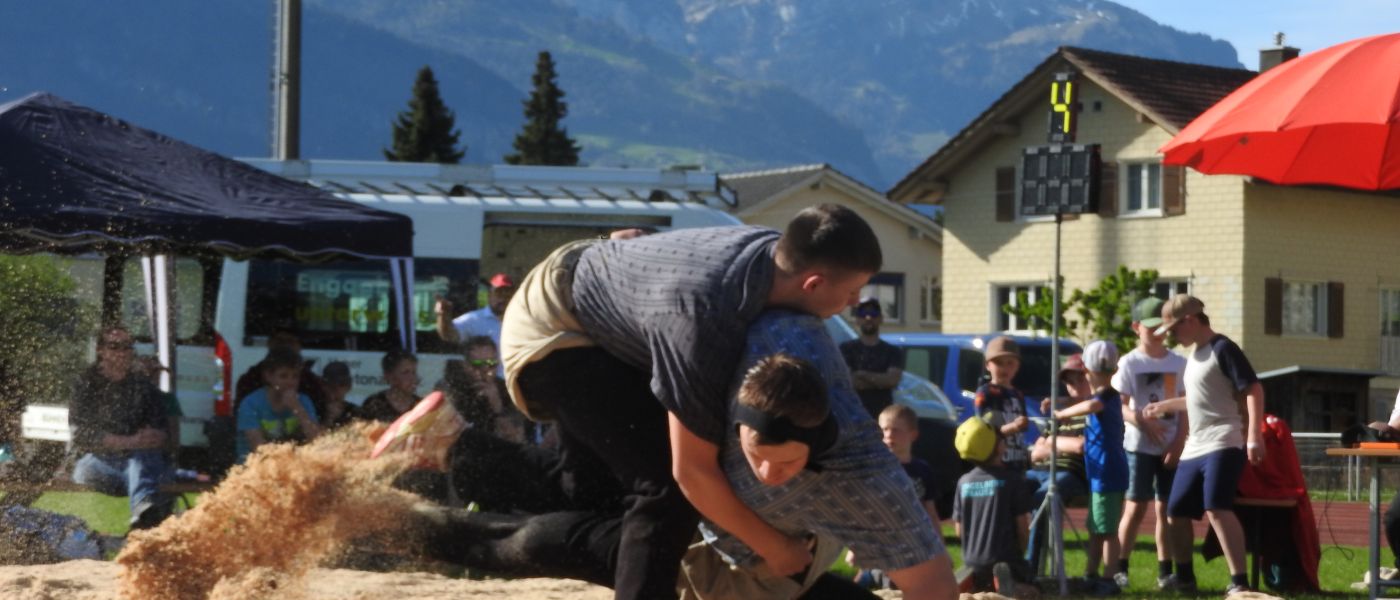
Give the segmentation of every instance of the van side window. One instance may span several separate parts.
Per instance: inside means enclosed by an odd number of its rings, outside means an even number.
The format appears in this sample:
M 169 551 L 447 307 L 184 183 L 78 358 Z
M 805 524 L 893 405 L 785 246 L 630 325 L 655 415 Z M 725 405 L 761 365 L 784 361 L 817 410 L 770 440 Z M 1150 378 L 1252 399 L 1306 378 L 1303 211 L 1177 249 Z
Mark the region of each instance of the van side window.
M 905 370 L 929 380 L 942 388 L 944 384 L 944 378 L 949 350 L 946 346 L 910 346 L 905 348 Z
M 187 257 L 178 257 L 173 261 L 174 303 L 177 343 L 212 344 L 213 309 L 217 294 L 221 264 L 220 260 L 203 260 Z M 123 263 L 121 319 L 138 339 L 145 342 L 150 340 L 151 324 L 147 314 L 145 277 L 140 258 L 134 257 Z M 100 282 L 100 262 L 98 262 L 98 277 Z
M 397 345 L 397 337 L 392 330 L 391 275 L 387 261 L 341 261 L 310 265 L 278 261 L 252 260 L 249 265 L 247 297 L 245 311 L 245 345 L 254 345 L 250 338 L 270 335 L 278 328 L 292 328 L 301 337 L 303 348 L 383 351 Z
M 479 265 L 477 261 L 468 259 L 419 258 L 414 260 L 414 296 L 415 326 L 418 351 L 424 353 L 456 354 L 460 351 L 453 345 L 441 340 L 436 330 L 435 302 L 440 295 L 453 303 L 454 317 L 484 305 L 487 286 L 479 281 Z
M 984 355 L 979 351 L 964 349 L 959 349 L 959 385 L 964 391 L 975 392 L 980 383 L 982 376 L 985 372 L 985 364 Z

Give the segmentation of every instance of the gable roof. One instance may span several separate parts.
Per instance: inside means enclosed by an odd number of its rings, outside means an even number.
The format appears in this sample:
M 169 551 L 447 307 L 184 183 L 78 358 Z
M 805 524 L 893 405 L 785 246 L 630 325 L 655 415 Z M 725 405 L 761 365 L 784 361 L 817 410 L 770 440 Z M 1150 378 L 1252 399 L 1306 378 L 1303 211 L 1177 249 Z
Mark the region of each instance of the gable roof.
M 888 193 L 891 199 L 916 192 L 921 185 L 936 182 L 950 169 L 997 132 L 998 127 L 1029 107 L 1044 102 L 1044 85 L 1055 71 L 1072 68 L 1128 105 L 1157 125 L 1174 134 L 1207 109 L 1258 74 L 1254 71 L 1164 60 L 1072 47 L 1060 47 L 927 159 L 892 187 Z
M 729 212 L 739 215 L 787 196 L 796 190 L 821 182 L 843 189 L 847 194 L 877 210 L 920 231 L 924 235 L 941 246 L 942 240 L 942 227 L 928 216 L 889 200 L 883 193 L 841 172 L 827 163 L 792 166 L 769 170 L 724 174 L 719 175 L 722 184 L 734 192 L 737 200 Z

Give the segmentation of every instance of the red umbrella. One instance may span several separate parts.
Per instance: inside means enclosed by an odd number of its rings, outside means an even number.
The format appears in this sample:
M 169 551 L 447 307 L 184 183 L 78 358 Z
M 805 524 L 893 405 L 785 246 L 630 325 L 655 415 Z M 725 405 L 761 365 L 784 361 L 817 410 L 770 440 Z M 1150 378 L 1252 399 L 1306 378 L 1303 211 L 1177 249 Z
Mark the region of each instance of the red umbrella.
M 1400 32 L 1354 40 L 1305 55 L 1264 72 L 1208 109 L 1161 148 L 1165 164 L 1188 165 L 1203 173 L 1249 175 L 1280 184 L 1326 184 L 1371 190 L 1400 188 Z

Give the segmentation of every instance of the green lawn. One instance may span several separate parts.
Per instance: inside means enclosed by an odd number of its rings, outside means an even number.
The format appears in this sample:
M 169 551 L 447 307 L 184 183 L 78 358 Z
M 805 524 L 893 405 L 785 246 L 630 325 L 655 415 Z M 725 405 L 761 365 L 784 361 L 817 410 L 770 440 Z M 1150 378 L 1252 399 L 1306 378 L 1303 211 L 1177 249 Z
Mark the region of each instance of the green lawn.
M 1202 560 L 1198 545 L 1195 554 L 1194 566 L 1200 591 L 1195 595 L 1159 592 L 1155 587 L 1157 569 L 1155 544 L 1150 536 L 1140 536 L 1130 559 L 1130 588 L 1121 598 L 1219 598 L 1228 584 L 1228 570 L 1222 557 L 1206 563 Z M 1318 580 L 1324 593 L 1307 595 L 1290 595 L 1290 599 L 1313 599 L 1355 597 L 1364 597 L 1364 591 L 1350 589 L 1350 583 L 1360 581 L 1367 566 L 1366 548 L 1335 546 L 1323 546 Z M 1083 576 L 1085 560 L 1083 531 L 1077 537 L 1074 532 L 1067 532 L 1065 548 L 1066 574 L 1071 577 Z M 944 525 L 944 532 L 954 564 L 961 565 L 961 550 L 953 536 L 952 526 Z M 854 575 L 854 568 L 841 561 L 831 571 L 849 575 Z M 1393 565 L 1393 557 L 1387 548 L 1382 548 L 1381 565 Z M 1050 593 L 1047 598 L 1058 597 Z
M 126 498 L 106 496 L 90 492 L 48 492 L 34 503 L 35 507 L 81 517 L 94 529 L 108 535 L 121 535 L 127 532 L 128 507 Z M 1352 590 L 1349 584 L 1360 580 L 1367 565 L 1366 548 L 1324 545 L 1319 573 L 1320 584 L 1325 593 L 1290 598 L 1315 599 L 1365 596 L 1363 592 Z M 1155 589 L 1156 564 L 1155 547 L 1150 536 L 1141 536 L 1131 556 L 1130 586 L 1125 598 L 1167 597 L 1171 598 L 1192 597 L 1179 594 L 1164 594 Z M 1228 573 L 1222 558 L 1205 563 L 1196 551 L 1195 568 L 1201 592 L 1196 597 L 1218 597 L 1228 583 Z M 1083 532 L 1066 533 L 1066 573 L 1071 576 L 1082 575 L 1085 561 Z M 944 531 L 955 566 L 961 563 L 960 548 L 956 543 L 951 526 L 945 526 Z M 1382 548 L 1381 565 L 1392 565 L 1394 559 L 1387 548 Z M 833 567 L 833 571 L 853 574 L 853 568 L 843 562 Z M 186 497 L 193 504 L 198 495 L 192 494 Z

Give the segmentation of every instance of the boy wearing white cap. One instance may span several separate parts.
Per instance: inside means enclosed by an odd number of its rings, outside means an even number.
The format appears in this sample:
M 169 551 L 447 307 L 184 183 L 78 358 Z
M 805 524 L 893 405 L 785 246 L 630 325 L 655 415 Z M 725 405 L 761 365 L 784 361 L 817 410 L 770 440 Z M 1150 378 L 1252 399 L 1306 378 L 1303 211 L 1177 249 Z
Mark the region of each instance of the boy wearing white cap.
M 1128 487 L 1128 467 L 1123 444 L 1124 428 L 1120 394 L 1109 384 L 1118 360 L 1118 351 L 1112 342 L 1097 340 L 1088 345 L 1083 354 L 1070 357 L 1061 373 L 1061 377 L 1072 397 L 1080 401 L 1053 414 L 1058 419 L 1088 416 L 1084 436 L 1084 453 L 1086 473 L 1090 482 L 1091 500 L 1086 526 L 1090 533 L 1086 559 L 1085 580 L 1103 588 L 1118 588 L 1113 580 L 1121 550 L 1116 530 L 1122 514 L 1124 494 Z M 1104 566 L 1103 578 L 1099 580 L 1098 571 L 1101 558 Z

